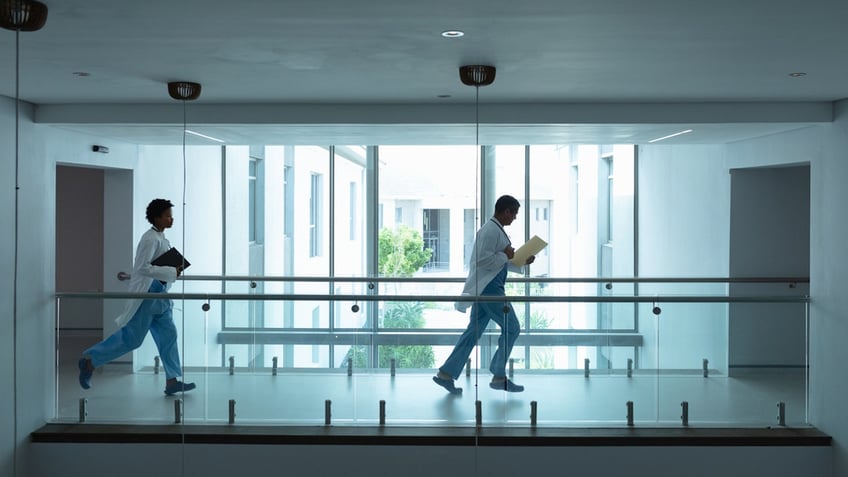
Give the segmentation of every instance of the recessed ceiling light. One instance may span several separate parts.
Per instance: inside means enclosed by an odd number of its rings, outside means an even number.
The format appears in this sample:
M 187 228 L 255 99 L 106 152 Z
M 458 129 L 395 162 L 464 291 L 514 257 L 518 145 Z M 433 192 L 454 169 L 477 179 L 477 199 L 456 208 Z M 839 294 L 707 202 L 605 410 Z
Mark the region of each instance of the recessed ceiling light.
M 692 132 L 694 131 L 692 129 L 688 129 L 686 130 L 680 131 L 672 134 L 661 137 L 648 141 L 649 143 L 653 143 L 657 142 L 674 137 Z
M 788 74 L 791 77 L 799 77 L 806 76 L 806 73 L 804 72 L 793 72 Z
M 72 74 L 79 77 L 86 77 L 91 76 L 91 74 L 87 72 L 79 71 L 75 71 L 77 72 L 73 72 Z
M 446 30 L 441 33 L 441 36 L 447 38 L 458 38 L 463 36 L 466 34 L 462 31 L 458 30 Z

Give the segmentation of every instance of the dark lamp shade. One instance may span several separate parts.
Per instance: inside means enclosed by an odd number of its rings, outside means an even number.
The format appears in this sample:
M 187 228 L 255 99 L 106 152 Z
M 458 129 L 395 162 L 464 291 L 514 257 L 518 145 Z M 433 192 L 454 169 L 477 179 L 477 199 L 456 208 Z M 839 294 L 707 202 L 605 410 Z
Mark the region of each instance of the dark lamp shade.
M 0 27 L 8 30 L 17 31 L 36 31 L 41 29 L 45 25 L 48 13 L 48 9 L 46 5 L 40 2 L 33 0 L 0 0 Z
M 463 84 L 470 86 L 486 86 L 492 84 L 495 78 L 496 70 L 495 66 L 481 65 L 468 65 L 459 67 L 460 78 Z
M 195 100 L 201 95 L 201 84 L 193 82 L 177 81 L 168 83 L 168 90 L 169 94 L 173 99 L 180 100 Z

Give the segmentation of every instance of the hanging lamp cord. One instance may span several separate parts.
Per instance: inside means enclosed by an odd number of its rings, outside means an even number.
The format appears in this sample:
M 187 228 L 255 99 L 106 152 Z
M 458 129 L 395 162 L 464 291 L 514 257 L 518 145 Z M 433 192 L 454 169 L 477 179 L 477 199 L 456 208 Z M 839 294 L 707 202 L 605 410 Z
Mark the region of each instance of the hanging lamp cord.
M 182 101 L 183 111 L 182 134 L 182 208 L 181 212 L 182 228 L 182 239 L 183 257 L 186 257 L 185 243 L 186 232 L 187 226 L 185 210 L 186 206 L 186 185 L 187 181 L 186 152 L 187 102 L 185 98 Z M 182 349 L 186 350 L 185 315 L 185 281 L 180 279 L 180 290 L 182 295 L 181 302 L 182 314 L 182 329 L 180 335 Z M 182 470 L 180 475 L 185 475 L 185 432 L 181 432 L 181 441 L 182 449 L 180 465 Z M 181 367 L 182 380 L 185 384 L 185 360 L 182 360 Z M 180 421 L 182 426 L 186 425 L 182 415 Z M 185 406 L 184 402 L 180 409 L 184 414 Z M 183 403 L 185 391 L 182 391 Z
M 481 147 L 479 139 L 479 85 L 475 85 L 475 139 L 476 159 L 477 174 L 476 172 L 477 189 L 475 192 L 475 200 L 479 200 L 478 209 L 482 214 L 483 206 L 483 202 L 480 196 L 480 186 L 482 166 L 482 160 Z M 480 350 L 478 345 L 476 348 L 477 367 L 475 371 L 475 400 L 479 398 L 479 380 L 480 358 Z M 475 295 L 479 296 L 480 292 L 479 287 L 479 282 L 475 282 Z M 479 336 L 478 322 L 475 320 L 475 331 L 477 336 Z M 475 256 L 475 268 L 479 254 L 479 248 L 475 247 L 477 256 Z M 478 222 L 482 224 L 482 218 Z

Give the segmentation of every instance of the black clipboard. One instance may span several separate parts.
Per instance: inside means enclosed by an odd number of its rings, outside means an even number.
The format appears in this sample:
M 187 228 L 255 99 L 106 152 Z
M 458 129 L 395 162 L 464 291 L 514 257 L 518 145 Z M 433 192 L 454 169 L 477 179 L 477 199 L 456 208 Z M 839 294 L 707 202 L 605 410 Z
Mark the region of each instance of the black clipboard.
M 189 267 L 190 263 L 185 258 L 176 248 L 173 247 L 152 261 L 151 264 L 157 266 L 168 266 L 178 268 L 182 267 L 183 270 Z

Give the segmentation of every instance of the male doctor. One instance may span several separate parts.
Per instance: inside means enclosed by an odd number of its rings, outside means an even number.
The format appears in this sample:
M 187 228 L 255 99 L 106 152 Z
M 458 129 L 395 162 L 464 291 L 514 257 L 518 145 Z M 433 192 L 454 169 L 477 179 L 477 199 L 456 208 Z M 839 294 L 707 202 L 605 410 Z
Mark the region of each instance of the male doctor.
M 506 377 L 506 362 L 520 331 L 520 324 L 511 305 L 505 302 L 476 302 L 471 305 L 470 323 L 459 339 L 452 352 L 432 380 L 452 394 L 462 394 L 462 388 L 457 388 L 454 384 L 474 347 L 491 320 L 501 327 L 501 332 L 497 350 L 493 357 L 489 368 L 493 375 L 490 388 L 510 392 L 521 392 L 525 387 L 514 383 Z M 518 200 L 506 194 L 496 200 L 494 216 L 481 227 L 477 234 L 472 252 L 469 273 L 461 295 L 505 296 L 505 282 L 508 270 L 521 273 L 522 267 L 514 266 L 510 261 L 514 255 L 514 250 L 504 228 L 515 220 L 520 206 Z M 470 302 L 457 302 L 454 308 L 464 313 L 469 306 Z M 530 256 L 524 265 L 533 263 L 536 256 Z
M 149 330 L 152 335 L 162 360 L 167 380 L 164 393 L 170 395 L 195 389 L 195 383 L 185 383 L 178 380 L 182 373 L 177 342 L 177 331 L 172 318 L 172 300 L 165 299 L 133 299 L 128 302 L 124 312 L 115 320 L 122 327 L 106 339 L 85 350 L 79 362 L 79 383 L 83 389 L 89 389 L 92 375 L 95 368 L 107 363 L 141 346 Z M 156 266 L 150 263 L 171 248 L 164 234 L 164 230 L 173 226 L 172 203 L 164 199 L 153 199 L 146 208 L 146 217 L 153 227 L 144 233 L 137 247 L 134 265 L 128 291 L 135 293 L 165 293 L 182 271 L 182 267 Z

